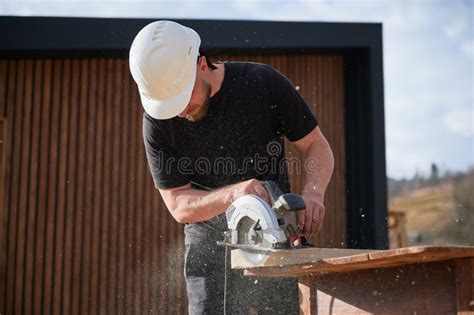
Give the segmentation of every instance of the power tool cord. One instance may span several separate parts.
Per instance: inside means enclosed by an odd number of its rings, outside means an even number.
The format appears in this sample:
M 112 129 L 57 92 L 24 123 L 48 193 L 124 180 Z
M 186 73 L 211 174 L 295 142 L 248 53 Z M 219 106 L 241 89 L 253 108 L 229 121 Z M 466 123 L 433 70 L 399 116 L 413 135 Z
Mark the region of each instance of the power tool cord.
M 224 315 L 226 315 L 227 297 L 227 282 L 228 274 L 227 262 L 228 250 L 228 246 L 225 246 L 225 271 L 224 276 L 225 274 L 224 283 L 224 300 L 223 311 Z

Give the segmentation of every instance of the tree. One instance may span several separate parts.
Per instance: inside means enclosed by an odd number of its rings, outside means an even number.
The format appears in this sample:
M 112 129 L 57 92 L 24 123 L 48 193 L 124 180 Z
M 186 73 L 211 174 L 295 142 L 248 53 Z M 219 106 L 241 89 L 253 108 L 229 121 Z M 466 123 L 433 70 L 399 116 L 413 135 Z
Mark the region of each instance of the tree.
M 432 163 L 431 166 L 431 172 L 429 180 L 429 184 L 432 185 L 436 185 L 440 183 L 439 172 L 438 165 L 437 167 L 436 163 Z
M 457 218 L 455 226 L 454 226 L 456 238 L 462 243 L 468 245 L 474 245 L 474 192 L 474 171 L 472 171 L 454 183 L 454 197 L 456 204 L 456 210 Z

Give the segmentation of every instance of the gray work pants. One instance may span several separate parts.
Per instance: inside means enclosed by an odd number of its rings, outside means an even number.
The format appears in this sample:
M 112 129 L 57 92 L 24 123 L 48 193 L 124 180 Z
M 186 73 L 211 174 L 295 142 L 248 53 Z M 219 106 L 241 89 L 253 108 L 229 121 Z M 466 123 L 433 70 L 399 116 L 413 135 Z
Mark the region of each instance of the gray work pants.
M 188 308 L 189 314 L 224 314 L 225 247 L 217 245 L 215 239 L 189 243 L 185 244 L 185 274 L 188 302 Z M 297 280 L 284 278 L 273 279 L 244 277 L 241 270 L 230 270 L 230 248 L 228 256 L 227 292 L 226 313 L 231 314 L 283 314 L 299 314 L 298 291 Z

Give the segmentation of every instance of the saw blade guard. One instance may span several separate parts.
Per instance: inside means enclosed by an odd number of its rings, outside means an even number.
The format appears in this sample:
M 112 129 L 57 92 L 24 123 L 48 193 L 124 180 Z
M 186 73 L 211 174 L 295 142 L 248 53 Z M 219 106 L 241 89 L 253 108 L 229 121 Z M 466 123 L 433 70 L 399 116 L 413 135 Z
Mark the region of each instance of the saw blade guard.
M 227 211 L 226 215 L 228 227 L 231 230 L 238 230 L 240 222 L 247 217 L 256 222 L 258 222 L 262 230 L 265 244 L 273 244 L 286 241 L 286 237 L 284 231 L 281 230 L 273 210 L 267 202 L 258 196 L 254 195 L 246 195 L 240 197 L 234 201 Z

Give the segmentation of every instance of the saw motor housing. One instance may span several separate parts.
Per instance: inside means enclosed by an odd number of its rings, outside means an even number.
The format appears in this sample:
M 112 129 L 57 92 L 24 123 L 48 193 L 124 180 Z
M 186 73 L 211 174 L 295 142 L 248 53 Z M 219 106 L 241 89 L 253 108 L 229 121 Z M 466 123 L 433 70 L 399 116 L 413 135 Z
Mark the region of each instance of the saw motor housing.
M 260 250 L 283 249 L 287 248 L 298 247 L 305 243 L 304 236 L 300 234 L 297 224 L 296 212 L 305 209 L 305 203 L 303 199 L 300 195 L 293 193 L 283 194 L 275 182 L 262 182 L 269 195 L 271 201 L 271 205 L 257 195 L 248 195 L 242 196 L 235 200 L 227 210 L 226 215 L 228 230 L 224 242 L 218 242 L 227 246 L 244 248 L 254 250 Z

